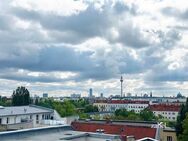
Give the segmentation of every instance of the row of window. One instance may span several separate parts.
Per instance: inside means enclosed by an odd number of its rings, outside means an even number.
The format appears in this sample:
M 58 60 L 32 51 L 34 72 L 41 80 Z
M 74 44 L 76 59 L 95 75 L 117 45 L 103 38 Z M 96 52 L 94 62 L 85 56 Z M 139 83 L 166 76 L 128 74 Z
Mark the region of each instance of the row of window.
M 142 109 L 148 107 L 146 106 L 129 106 L 125 105 L 127 106 L 115 105 L 101 105 L 99 107 L 103 108 L 101 107 L 107 108 L 107 106 L 113 107 L 117 107 L 128 108 L 126 107 L 131 108 L 141 108 Z
M 42 117 L 43 121 L 45 119 L 51 119 L 51 115 L 49 114 L 43 114 Z M 39 115 L 36 115 L 36 122 L 38 125 L 39 121 Z M 11 121 L 9 121 L 9 117 L 6 118 L 6 122 L 7 124 Z M 33 115 L 30 115 L 30 120 L 32 120 Z M 2 118 L 0 118 L 0 124 L 2 124 Z M 26 120 L 21 119 L 21 122 Z M 15 120 L 15 122 L 16 122 L 16 121 Z
M 169 115 L 173 114 L 171 115 L 175 115 L 175 112 L 162 112 L 163 116 L 165 113 L 165 115 L 169 114 Z M 158 112 L 154 112 L 154 114 L 156 113 Z
M 166 119 L 170 119 L 175 120 L 177 118 L 175 117 L 163 117 Z

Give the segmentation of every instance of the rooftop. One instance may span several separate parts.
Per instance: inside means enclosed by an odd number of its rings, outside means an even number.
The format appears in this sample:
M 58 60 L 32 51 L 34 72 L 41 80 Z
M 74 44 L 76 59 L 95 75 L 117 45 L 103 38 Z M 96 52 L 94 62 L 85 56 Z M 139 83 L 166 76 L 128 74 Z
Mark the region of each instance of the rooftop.
M 149 108 L 153 111 L 171 111 L 178 112 L 180 109 L 180 105 L 175 105 L 163 104 L 160 104 L 156 105 L 150 105 Z
M 30 106 L 18 106 L 2 107 L 1 105 L 0 110 L 0 117 L 4 116 L 15 115 L 21 115 L 32 114 L 36 113 L 34 114 L 41 113 L 46 113 L 53 112 L 53 110 L 51 109 L 46 108 L 38 106 L 32 105 L 28 105 Z
M 71 127 L 69 126 L 62 125 L 60 126 L 46 127 L 30 129 L 26 129 L 17 131 L 5 132 L 1 133 L 0 131 L 0 135 L 1 141 L 41 141 L 68 141 L 66 140 L 73 141 L 104 141 L 108 140 L 115 141 L 120 141 L 120 137 L 116 135 L 111 135 L 95 133 L 81 132 L 77 131 L 73 131 Z
M 114 134 L 124 136 L 134 136 L 136 140 L 137 139 L 140 139 L 146 137 L 155 138 L 157 133 L 157 129 L 155 128 L 151 128 L 151 124 L 150 124 L 147 126 L 145 126 L 146 123 L 143 124 L 139 123 L 137 124 L 135 123 L 131 125 L 131 123 L 127 124 L 110 123 L 94 122 L 90 122 L 76 121 L 72 123 L 72 125 L 73 129 L 77 131 L 91 132 L 95 132 L 100 129 L 101 130 L 103 130 L 105 134 Z

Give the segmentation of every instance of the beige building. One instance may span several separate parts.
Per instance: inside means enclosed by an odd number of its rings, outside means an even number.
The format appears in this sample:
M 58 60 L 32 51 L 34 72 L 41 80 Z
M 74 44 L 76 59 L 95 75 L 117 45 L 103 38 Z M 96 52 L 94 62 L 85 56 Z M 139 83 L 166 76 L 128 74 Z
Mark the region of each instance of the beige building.
M 164 128 L 166 129 L 162 129 L 160 132 L 160 140 L 163 141 L 177 141 L 177 139 L 175 129 L 169 128 Z

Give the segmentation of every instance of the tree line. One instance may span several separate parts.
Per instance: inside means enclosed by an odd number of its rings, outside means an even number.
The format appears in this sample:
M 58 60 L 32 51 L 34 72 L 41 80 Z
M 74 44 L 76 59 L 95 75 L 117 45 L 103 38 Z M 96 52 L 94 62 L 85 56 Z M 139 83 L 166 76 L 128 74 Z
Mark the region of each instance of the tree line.
M 176 124 L 175 129 L 176 127 L 176 132 L 178 139 L 178 141 L 188 141 L 188 99 L 187 97 L 186 103 L 181 105 L 181 108 L 178 115 Z

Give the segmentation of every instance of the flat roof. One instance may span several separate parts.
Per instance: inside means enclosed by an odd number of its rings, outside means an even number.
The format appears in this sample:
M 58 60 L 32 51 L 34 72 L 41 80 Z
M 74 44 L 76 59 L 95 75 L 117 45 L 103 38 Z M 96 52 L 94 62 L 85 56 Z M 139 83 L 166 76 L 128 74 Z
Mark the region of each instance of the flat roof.
M 49 113 L 54 111 L 51 109 L 45 108 L 40 106 L 30 105 L 28 106 L 18 106 L 2 107 L 0 109 L 0 117 L 7 116 L 22 115 L 32 114 L 43 113 Z
M 120 141 L 120 137 L 116 135 L 111 135 L 96 133 L 83 132 L 77 131 L 73 131 L 71 127 L 72 126 L 62 125 L 61 126 L 47 127 L 31 129 L 25 129 L 11 132 L 7 132 L 1 133 L 0 131 L 0 135 L 1 141 L 68 141 L 66 140 L 73 141 L 85 141 L 83 140 L 92 141 L 106 141 L 107 139 L 111 140 L 116 139 L 116 141 Z

